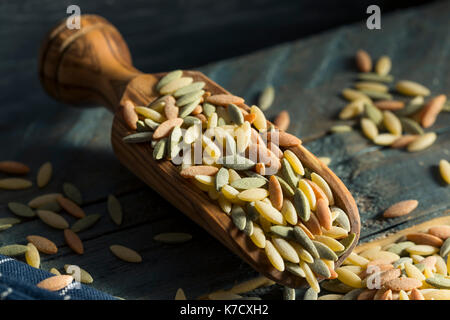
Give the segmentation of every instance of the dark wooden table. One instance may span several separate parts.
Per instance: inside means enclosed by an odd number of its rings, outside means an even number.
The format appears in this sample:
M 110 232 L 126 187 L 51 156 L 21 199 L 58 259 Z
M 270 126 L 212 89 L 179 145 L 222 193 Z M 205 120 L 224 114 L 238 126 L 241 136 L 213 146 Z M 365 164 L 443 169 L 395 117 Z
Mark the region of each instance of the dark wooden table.
M 95 279 L 93 287 L 127 299 L 172 299 L 178 287 L 182 287 L 191 299 L 211 291 L 228 287 L 235 283 L 258 275 L 252 269 L 126 170 L 114 156 L 110 143 L 112 115 L 102 108 L 76 109 L 56 102 L 44 94 L 37 80 L 36 62 L 26 59 L 14 64 L 1 64 L 2 76 L 0 85 L 8 90 L 2 92 L 2 116 L 0 120 L 0 158 L 19 160 L 31 165 L 33 181 L 39 166 L 46 161 L 53 162 L 54 174 L 50 184 L 40 191 L 37 187 L 22 191 L 0 191 L 0 217 L 12 216 L 5 205 L 10 201 L 27 202 L 36 195 L 61 191 L 62 182 L 72 182 L 82 190 L 84 201 L 83 208 L 88 213 L 99 213 L 104 215 L 96 227 L 79 234 L 85 245 L 85 255 L 77 256 L 64 243 L 62 232 L 51 229 L 38 220 L 28 220 L 0 234 L 0 244 L 25 243 L 28 234 L 42 234 L 55 241 L 59 247 L 58 255 L 43 257 L 42 268 L 48 270 L 53 267 L 61 269 L 65 263 L 76 264 L 89 271 Z M 289 131 L 301 137 L 309 149 L 317 155 L 332 157 L 330 166 L 348 187 L 357 201 L 363 225 L 361 237 L 365 241 L 437 216 L 448 215 L 450 207 L 450 189 L 440 182 L 437 167 L 440 158 L 450 158 L 450 113 L 442 114 L 431 129 L 439 134 L 437 142 L 427 150 L 415 153 L 377 147 L 368 142 L 358 131 L 342 134 L 328 134 L 329 127 L 337 122 L 337 113 L 346 103 L 338 94 L 344 87 L 351 86 L 355 76 L 353 57 L 357 49 L 364 48 L 376 57 L 387 53 L 393 60 L 393 74 L 396 79 L 412 79 L 427 85 L 433 94 L 450 93 L 450 2 L 446 1 L 382 16 L 382 30 L 372 31 L 366 29 L 363 22 L 343 27 L 305 39 L 281 45 L 245 56 L 215 63 L 199 68 L 214 80 L 232 92 L 245 98 L 248 103 L 256 102 L 257 95 L 268 83 L 276 87 L 275 105 L 266 113 L 272 117 L 284 108 L 289 111 L 292 121 Z M 405 199 L 419 199 L 419 207 L 409 216 L 388 221 L 380 219 L 381 212 L 390 204 Z M 107 247 L 112 244 L 122 244 L 135 249 L 143 255 L 142 264 L 127 264 L 114 257 Z M 111 192 L 121 200 L 125 214 L 123 225 L 117 228 L 106 213 L 106 198 Z M 193 233 L 193 241 L 180 245 L 165 245 L 152 240 L 157 233 L 179 231 Z M 280 297 L 279 287 L 275 286 L 261 293 L 263 297 Z M 19 85 L 22 78 L 32 84 L 17 91 L 7 85 L 13 83 Z M 71 223 L 75 220 L 65 215 Z

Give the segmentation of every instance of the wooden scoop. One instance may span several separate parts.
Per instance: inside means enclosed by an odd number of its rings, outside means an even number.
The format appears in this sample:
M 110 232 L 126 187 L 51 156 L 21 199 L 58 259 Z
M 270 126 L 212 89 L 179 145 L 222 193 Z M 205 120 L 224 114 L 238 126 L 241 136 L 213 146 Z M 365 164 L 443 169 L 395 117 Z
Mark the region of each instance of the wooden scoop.
M 155 161 L 152 157 L 152 150 L 150 144 L 127 144 L 122 141 L 123 137 L 131 133 L 122 119 L 119 111 L 129 99 L 137 105 L 146 105 L 160 95 L 153 87 L 165 73 L 151 74 L 144 74 L 133 67 L 129 50 L 118 30 L 103 18 L 95 15 L 83 15 L 81 19 L 81 29 L 69 30 L 64 21 L 49 32 L 43 43 L 40 53 L 40 76 L 43 86 L 50 95 L 59 100 L 70 104 L 91 103 L 102 104 L 116 114 L 112 128 L 112 146 L 119 160 L 137 176 L 190 218 L 206 230 L 260 273 L 281 284 L 291 287 L 300 287 L 307 282 L 303 279 L 295 276 L 288 272 L 279 272 L 270 264 L 263 250 L 256 247 L 247 235 L 237 229 L 229 217 L 199 189 L 179 174 L 179 170 L 169 161 Z M 356 233 L 356 240 L 348 251 L 336 262 L 339 266 L 356 244 L 360 233 L 360 221 L 357 207 L 353 198 L 345 186 L 333 172 L 305 148 L 300 145 L 292 148 L 304 165 L 321 175 L 327 182 L 334 193 L 336 204 L 348 214 L 351 224 L 351 232 Z M 226 90 L 200 72 L 194 71 L 184 71 L 185 75 L 206 83 L 205 88 L 213 94 L 228 93 Z M 243 106 L 247 111 L 249 107 Z

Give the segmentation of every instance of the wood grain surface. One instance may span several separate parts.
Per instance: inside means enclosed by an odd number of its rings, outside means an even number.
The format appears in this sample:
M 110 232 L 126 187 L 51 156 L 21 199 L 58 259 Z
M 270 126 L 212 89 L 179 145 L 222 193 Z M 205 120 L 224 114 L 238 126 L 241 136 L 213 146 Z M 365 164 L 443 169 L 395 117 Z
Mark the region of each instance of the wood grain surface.
M 83 191 L 85 213 L 101 213 L 102 217 L 97 226 L 79 234 L 85 245 L 85 255 L 75 255 L 64 243 L 62 232 L 54 230 L 37 220 L 24 221 L 0 234 L 0 244 L 25 243 L 28 234 L 46 235 L 58 245 L 59 251 L 56 256 L 43 256 L 42 268 L 48 270 L 52 267 L 62 268 L 65 263 L 77 264 L 92 274 L 95 288 L 129 299 L 172 299 L 178 287 L 183 288 L 189 298 L 193 298 L 214 290 L 230 287 L 235 283 L 257 275 L 250 267 L 135 177 L 114 156 L 110 142 L 112 115 L 100 107 L 86 110 L 71 108 L 48 97 L 40 86 L 37 74 L 37 59 L 19 59 L 28 55 L 16 49 L 15 56 L 3 54 L 0 70 L 9 76 L 0 79 L 2 106 L 0 145 L 2 158 L 23 161 L 33 169 L 29 175 L 34 181 L 37 170 L 43 162 L 51 160 L 54 166 L 54 177 L 44 190 L 0 191 L 0 217 L 12 216 L 5 205 L 11 200 L 26 202 L 38 194 L 61 191 L 63 181 L 72 182 Z M 366 241 L 439 216 L 448 215 L 450 208 L 450 189 L 440 182 L 437 167 L 439 159 L 450 157 L 450 115 L 444 112 L 431 129 L 438 133 L 437 143 L 427 150 L 415 154 L 373 146 L 358 131 L 342 134 L 327 134 L 329 126 L 337 123 L 337 113 L 346 103 L 338 95 L 342 88 L 352 85 L 356 72 L 353 62 L 354 51 L 363 47 L 375 57 L 387 54 L 393 59 L 393 74 L 396 78 L 416 80 L 428 86 L 433 94 L 450 93 L 450 36 L 448 29 L 450 2 L 444 1 L 428 6 L 406 10 L 383 16 L 381 31 L 368 31 L 362 22 L 238 58 L 218 62 L 198 69 L 228 90 L 244 97 L 248 103 L 256 102 L 257 95 L 266 84 L 272 83 L 276 89 L 275 105 L 267 112 L 272 117 L 285 108 L 291 115 L 290 131 L 303 139 L 307 148 L 316 155 L 332 157 L 330 168 L 341 178 L 356 199 L 362 220 L 362 240 Z M 408 216 L 387 220 L 381 218 L 382 212 L 393 203 L 406 199 L 419 199 L 419 207 Z M 107 248 L 112 244 L 124 244 L 142 253 L 144 263 L 137 265 L 127 265 L 113 256 Z M 156 244 L 152 239 L 158 232 L 186 231 L 194 235 L 192 241 L 179 245 Z M 106 213 L 106 197 L 112 192 L 121 200 L 125 215 L 122 227 L 115 226 Z M 276 286 L 254 292 L 265 298 L 281 298 L 281 291 Z M 139 55 L 134 57 L 142 71 L 155 71 L 145 69 L 145 51 L 130 48 Z M 41 29 L 41 35 L 61 17 L 54 13 L 54 21 Z M 37 47 L 24 42 L 23 48 L 37 52 Z M 140 37 L 137 33 L 125 35 L 125 39 Z M 122 22 L 113 21 L 120 30 Z M 74 218 L 64 214 L 71 224 Z M 25 93 L 21 83 L 28 83 Z M 14 29 L 26 28 L 15 24 Z

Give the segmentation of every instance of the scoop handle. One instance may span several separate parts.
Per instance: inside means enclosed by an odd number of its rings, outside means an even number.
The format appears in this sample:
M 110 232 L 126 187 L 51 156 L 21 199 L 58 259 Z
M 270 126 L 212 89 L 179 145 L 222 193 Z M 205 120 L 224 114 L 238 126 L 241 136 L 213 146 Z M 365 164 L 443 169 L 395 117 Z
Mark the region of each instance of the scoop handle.
M 40 49 L 39 65 L 39 73 L 42 84 L 48 94 L 60 101 L 71 104 L 79 104 L 92 103 L 104 105 L 114 112 L 118 106 L 124 92 L 130 81 L 143 73 L 133 67 L 130 52 L 126 43 L 117 29 L 105 19 L 96 15 L 81 15 L 80 20 L 81 29 L 69 29 L 66 25 L 66 20 L 64 20 L 50 31 L 45 38 Z

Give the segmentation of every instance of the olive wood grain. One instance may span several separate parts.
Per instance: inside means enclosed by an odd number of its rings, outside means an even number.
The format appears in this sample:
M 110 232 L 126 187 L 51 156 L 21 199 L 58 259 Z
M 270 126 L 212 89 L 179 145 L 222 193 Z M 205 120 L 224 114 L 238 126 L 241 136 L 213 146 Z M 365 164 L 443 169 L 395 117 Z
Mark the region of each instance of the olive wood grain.
M 169 161 L 155 161 L 152 157 L 152 150 L 150 144 L 127 144 L 122 141 L 123 137 L 131 133 L 120 116 L 120 108 L 124 106 L 126 100 L 130 100 L 137 105 L 146 105 L 158 96 L 154 86 L 165 73 L 151 74 L 144 74 L 134 68 L 128 48 L 117 29 L 103 18 L 93 15 L 84 15 L 81 19 L 82 28 L 78 30 L 68 30 L 63 22 L 52 30 L 45 39 L 40 52 L 40 75 L 43 86 L 50 95 L 59 100 L 70 104 L 95 103 L 104 105 L 115 113 L 112 129 L 111 140 L 115 154 L 126 167 L 191 219 L 201 226 L 260 273 L 281 284 L 291 287 L 299 287 L 305 285 L 306 281 L 289 273 L 276 271 L 265 256 L 264 250 L 257 248 L 247 236 L 236 228 L 229 217 L 199 189 L 194 187 L 192 183 L 179 175 L 179 169 Z M 335 263 L 339 266 L 356 244 L 360 233 L 360 221 L 357 206 L 350 192 L 334 173 L 303 146 L 291 147 L 304 165 L 322 176 L 330 186 L 336 199 L 336 204 L 348 214 L 351 225 L 351 232 L 356 233 L 356 240 L 348 251 Z M 195 81 L 204 81 L 207 89 L 213 94 L 228 93 L 227 91 L 198 71 L 184 71 L 185 75 L 193 77 Z M 241 108 L 249 111 L 249 107 L 242 104 Z

